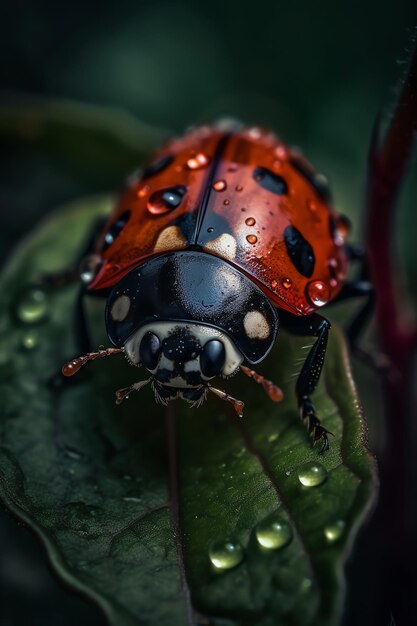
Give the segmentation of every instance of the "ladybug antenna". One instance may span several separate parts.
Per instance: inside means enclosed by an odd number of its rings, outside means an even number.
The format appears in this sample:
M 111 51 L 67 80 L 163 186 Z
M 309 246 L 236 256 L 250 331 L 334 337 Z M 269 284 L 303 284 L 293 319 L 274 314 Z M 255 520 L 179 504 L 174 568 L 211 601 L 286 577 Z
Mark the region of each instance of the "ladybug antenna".
M 152 380 L 149 377 L 149 379 L 132 384 L 128 387 L 117 390 L 115 394 L 116 396 L 116 403 L 117 405 L 121 404 L 124 400 L 128 399 L 131 392 L 138 391 Z
M 231 396 L 225 392 L 216 388 L 215 388 L 208 384 L 208 389 L 214 394 L 224 401 L 230 402 L 233 406 L 236 412 L 238 413 L 239 417 L 243 417 L 244 404 L 243 401 L 237 399 Z
M 117 353 L 124 352 L 124 348 L 103 348 L 95 352 L 91 352 L 86 355 L 78 357 L 64 364 L 62 368 L 62 374 L 67 377 L 73 376 L 75 374 L 89 361 L 95 360 L 96 358 L 109 356 Z
M 241 365 L 240 368 L 248 377 L 252 378 L 257 383 L 262 385 L 265 391 L 271 400 L 275 402 L 278 402 L 282 400 L 284 396 L 283 391 L 276 385 L 271 381 L 247 367 Z

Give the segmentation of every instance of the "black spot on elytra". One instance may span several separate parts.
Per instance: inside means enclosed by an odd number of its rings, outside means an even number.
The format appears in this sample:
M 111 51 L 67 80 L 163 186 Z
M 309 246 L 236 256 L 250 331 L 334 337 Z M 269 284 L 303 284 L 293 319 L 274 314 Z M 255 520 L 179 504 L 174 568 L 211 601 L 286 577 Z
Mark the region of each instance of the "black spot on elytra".
M 113 243 L 120 234 L 130 217 L 132 211 L 127 210 L 112 224 L 111 224 L 104 237 L 104 243 L 102 249 L 103 252 Z
M 159 173 L 165 169 L 171 164 L 174 159 L 174 155 L 165 155 L 165 156 L 155 161 L 145 168 L 143 171 L 142 177 L 143 179 L 151 177 Z
M 332 202 L 332 196 L 326 177 L 316 172 L 311 166 L 301 159 L 293 158 L 291 160 L 291 164 L 310 184 L 315 190 L 322 200 L 328 204 Z
M 253 175 L 254 180 L 263 188 L 275 194 L 280 195 L 284 195 L 288 193 L 288 186 L 286 182 L 282 177 L 266 168 L 259 167 L 254 170 Z
M 298 229 L 291 225 L 288 225 L 284 231 L 284 239 L 289 257 L 296 268 L 304 277 L 311 277 L 314 269 L 315 259 L 314 253 L 311 245 L 302 235 Z

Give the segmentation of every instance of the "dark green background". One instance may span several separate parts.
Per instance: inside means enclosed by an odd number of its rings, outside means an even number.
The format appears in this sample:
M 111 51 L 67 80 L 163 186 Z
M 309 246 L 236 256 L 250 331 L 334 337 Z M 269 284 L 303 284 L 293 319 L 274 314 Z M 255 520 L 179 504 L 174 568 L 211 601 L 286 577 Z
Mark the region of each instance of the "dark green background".
M 287 142 L 300 146 L 309 158 L 327 174 L 333 186 L 336 205 L 354 220 L 354 237 L 360 237 L 361 211 L 367 149 L 372 126 L 378 110 L 387 109 L 394 99 L 394 88 L 404 70 L 407 44 L 417 20 L 416 0 L 351 2 L 245 2 L 213 0 L 205 3 L 120 0 L 116 2 L 62 3 L 40 0 L 10 3 L 0 9 L 1 47 L 0 82 L 3 100 L 15 93 L 72 99 L 124 109 L 151 124 L 179 133 L 189 124 L 226 115 L 274 128 Z M 54 160 L 49 154 L 36 154 L 8 141 L 3 144 L 0 156 L 0 254 L 4 260 L 12 246 L 43 215 L 62 202 L 85 193 L 115 189 L 120 181 L 120 172 L 88 178 Z M 0 527 L 1 564 L 0 569 L 0 625 L 43 624 L 101 623 L 91 608 L 55 587 L 40 558 L 34 559 L 38 548 L 22 529 L 17 534 L 14 522 L 2 515 Z M 416 286 L 415 231 L 417 224 L 414 195 L 411 184 L 399 219 L 399 236 L 408 274 Z M 377 449 L 382 449 L 383 443 L 374 424 L 370 437 Z M 369 405 L 369 414 L 376 408 Z

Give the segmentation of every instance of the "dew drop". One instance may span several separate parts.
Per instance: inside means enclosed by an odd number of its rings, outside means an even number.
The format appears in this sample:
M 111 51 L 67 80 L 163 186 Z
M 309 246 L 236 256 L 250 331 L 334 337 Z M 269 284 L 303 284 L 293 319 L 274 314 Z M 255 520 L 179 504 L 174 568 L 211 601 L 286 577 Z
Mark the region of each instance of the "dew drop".
M 213 188 L 217 191 L 225 191 L 227 187 L 227 184 L 225 180 L 224 179 L 220 179 L 213 184 Z
M 223 204 L 227 206 L 230 204 L 230 200 L 226 199 Z
M 271 287 L 274 289 L 276 289 L 276 288 L 278 284 L 279 283 L 275 280 L 274 279 L 271 283 Z
M 141 497 L 132 495 L 128 495 L 123 497 L 123 501 L 127 502 L 136 503 L 140 503 L 141 501 Z
M 328 286 L 322 281 L 317 280 L 311 281 L 307 284 L 307 293 L 308 297 L 313 305 L 320 307 L 324 305 L 328 302 L 330 296 Z
M 350 232 L 351 228 L 351 223 L 348 217 L 342 214 L 341 214 L 336 217 L 335 221 L 335 225 L 338 236 L 342 238 L 343 240 L 347 238 Z
M 208 229 L 207 227 L 207 232 L 210 233 L 211 233 L 215 230 L 214 229 L 213 227 L 209 227 Z
M 253 127 L 248 130 L 248 135 L 249 135 L 251 139 L 257 140 L 261 138 L 262 134 L 262 133 L 261 129 L 257 127 Z
M 289 278 L 287 277 L 282 279 L 282 286 L 286 289 L 290 289 L 292 285 L 292 280 Z
M 187 167 L 192 170 L 197 170 L 202 168 L 208 165 L 209 161 L 209 159 L 206 155 L 202 153 L 198 153 L 197 155 L 187 160 Z
M 72 460 L 81 460 L 83 456 L 82 454 L 73 448 L 70 447 L 66 447 L 64 451 L 65 455 Z
M 283 145 L 279 145 L 275 150 L 275 152 L 276 156 L 280 159 L 286 159 L 287 155 L 287 151 L 285 147 Z
M 252 217 L 248 217 L 247 219 L 246 217 L 245 224 L 248 226 L 254 226 L 256 224 L 256 220 Z
M 186 187 L 180 185 L 178 186 L 172 187 L 156 191 L 150 197 L 147 203 L 147 208 L 150 213 L 155 215 L 167 213 L 177 208 L 180 204 L 186 191 Z
M 301 592 L 305 593 L 309 591 L 312 587 L 313 584 L 311 579 L 310 578 L 306 578 L 302 580 L 300 588 L 301 590 Z
M 298 477 L 301 484 L 306 487 L 313 487 L 318 486 L 324 483 L 327 478 L 327 471 L 324 466 L 319 463 L 315 462 L 309 462 L 300 467 L 298 471 Z
M 87 284 L 91 283 L 97 274 L 101 266 L 101 260 L 100 256 L 95 254 L 91 254 L 84 257 L 80 264 L 79 271 L 80 278 L 83 283 Z
M 345 529 L 345 522 L 342 520 L 338 520 L 333 523 L 326 526 L 324 530 L 324 534 L 327 541 L 330 543 L 336 542 L 342 535 Z
M 146 185 L 142 187 L 137 191 L 137 196 L 141 198 L 145 197 L 149 192 L 150 190 L 150 186 L 148 185 Z
M 241 192 L 243 190 L 243 186 L 239 185 L 238 184 L 235 188 L 235 189 L 237 192 Z
M 30 287 L 21 296 L 17 304 L 16 311 L 17 316 L 20 321 L 27 324 L 35 324 L 45 319 L 48 312 L 48 303 L 46 295 L 44 291 L 37 287 Z
M 248 235 L 246 238 L 247 242 L 253 245 L 256 244 L 258 240 L 256 236 L 254 235 Z
M 38 346 L 39 340 L 38 334 L 33 332 L 27 332 L 21 339 L 21 346 L 26 350 L 30 351 L 34 349 Z
M 209 552 L 209 556 L 210 560 L 215 567 L 220 570 L 227 570 L 235 567 L 241 563 L 244 557 L 244 552 L 242 547 L 239 543 L 228 540 L 226 541 L 216 542 L 211 545 Z
M 292 530 L 288 523 L 276 518 L 269 518 L 259 523 L 255 532 L 258 543 L 264 548 L 273 550 L 281 548 L 287 545 L 292 540 Z

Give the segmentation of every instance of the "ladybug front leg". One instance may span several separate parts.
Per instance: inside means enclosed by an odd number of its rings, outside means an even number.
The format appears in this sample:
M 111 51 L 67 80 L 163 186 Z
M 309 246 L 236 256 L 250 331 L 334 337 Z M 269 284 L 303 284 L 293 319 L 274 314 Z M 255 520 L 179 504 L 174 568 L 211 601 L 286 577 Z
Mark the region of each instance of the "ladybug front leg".
M 322 446 L 319 453 L 325 452 L 329 447 L 328 437 L 329 431 L 322 426 L 310 398 L 318 383 L 322 369 L 325 357 L 328 339 L 328 333 L 331 326 L 330 322 L 325 318 L 317 314 L 302 318 L 288 314 L 284 314 L 283 319 L 284 324 L 289 331 L 301 335 L 318 337 L 309 352 L 297 380 L 296 387 L 296 394 L 299 408 L 302 419 L 307 421 L 309 431 L 313 438 L 313 445 L 321 440 Z

